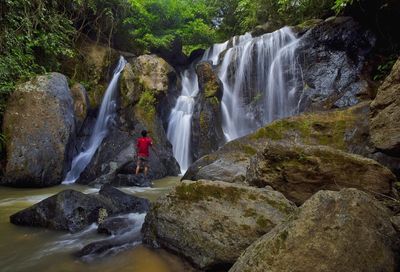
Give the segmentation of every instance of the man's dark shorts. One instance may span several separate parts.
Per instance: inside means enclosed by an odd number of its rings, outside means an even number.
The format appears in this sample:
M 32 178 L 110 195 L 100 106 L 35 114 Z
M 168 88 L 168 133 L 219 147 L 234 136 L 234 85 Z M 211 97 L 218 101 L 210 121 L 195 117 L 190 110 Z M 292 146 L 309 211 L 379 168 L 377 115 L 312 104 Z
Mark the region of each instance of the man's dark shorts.
M 141 166 L 143 165 L 145 167 L 149 166 L 148 165 L 148 157 L 138 156 L 137 164 Z

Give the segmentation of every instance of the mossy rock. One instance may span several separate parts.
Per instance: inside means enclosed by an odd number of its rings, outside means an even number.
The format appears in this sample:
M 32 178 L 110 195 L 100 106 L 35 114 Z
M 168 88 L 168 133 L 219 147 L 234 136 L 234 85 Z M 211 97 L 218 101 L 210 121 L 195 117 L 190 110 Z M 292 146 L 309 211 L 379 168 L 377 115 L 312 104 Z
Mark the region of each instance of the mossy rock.
M 202 180 L 197 182 L 184 181 L 179 185 L 168 195 L 159 199 L 152 207 L 146 218 L 143 228 L 144 240 L 147 244 L 164 247 L 177 253 L 187 258 L 196 266 L 204 270 L 223 265 L 226 266 L 231 265 L 246 247 L 280 223 L 288 220 L 297 209 L 294 204 L 284 198 L 282 194 L 267 188 L 262 189 L 217 181 Z
M 301 271 L 341 271 L 345 272 L 360 271 L 398 271 L 397 253 L 399 240 L 398 236 L 390 221 L 390 213 L 384 206 L 371 196 L 355 189 L 344 189 L 339 192 L 327 191 L 322 191 L 316 194 L 301 207 L 291 221 L 281 224 L 247 248 L 229 271 L 234 272 L 262 272 L 267 271 L 278 272 Z

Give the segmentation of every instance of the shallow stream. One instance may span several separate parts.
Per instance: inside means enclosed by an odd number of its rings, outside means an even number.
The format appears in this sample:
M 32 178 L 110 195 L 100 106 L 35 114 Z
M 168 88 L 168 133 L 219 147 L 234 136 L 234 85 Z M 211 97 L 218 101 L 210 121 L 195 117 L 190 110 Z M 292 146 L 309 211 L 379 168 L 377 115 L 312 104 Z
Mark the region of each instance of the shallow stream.
M 87 272 L 94 271 L 115 271 L 122 272 L 126 271 L 141 272 L 178 272 L 189 271 L 187 267 L 176 257 L 162 250 L 153 250 L 139 244 L 131 245 L 115 250 L 114 254 L 85 262 L 75 258 L 72 254 L 93 241 L 105 239 L 106 236 L 98 234 L 94 225 L 81 232 L 75 234 L 38 228 L 16 226 L 9 223 L 9 216 L 44 199 L 65 189 L 72 189 L 87 193 L 96 193 L 98 189 L 77 185 L 62 185 L 54 187 L 41 189 L 21 189 L 0 187 L 0 272 L 9 272 L 42 271 L 40 272 L 61 271 Z M 147 198 L 151 201 L 166 193 L 180 180 L 177 176 L 154 181 L 154 188 L 143 188 L 133 187 L 120 189 L 128 193 Z M 143 222 L 144 215 L 131 214 L 139 223 Z M 133 226 L 138 232 L 141 225 Z

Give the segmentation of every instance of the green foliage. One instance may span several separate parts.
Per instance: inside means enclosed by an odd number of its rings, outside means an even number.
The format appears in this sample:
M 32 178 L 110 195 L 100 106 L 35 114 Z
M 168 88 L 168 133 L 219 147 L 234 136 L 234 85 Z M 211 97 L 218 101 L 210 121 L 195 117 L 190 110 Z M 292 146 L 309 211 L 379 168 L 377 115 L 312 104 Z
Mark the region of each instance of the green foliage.
M 378 66 L 374 74 L 373 79 L 374 81 L 378 81 L 383 80 L 388 76 L 393 66 L 397 60 L 398 56 L 396 55 L 391 55 L 381 64 Z
M 347 6 L 352 5 L 354 0 L 335 0 L 335 3 L 333 7 L 331 8 L 336 12 L 334 13 L 338 14 L 344 11 L 344 10 Z
M 125 20 L 126 24 L 130 25 L 132 29 L 131 33 L 135 42 L 142 50 L 157 49 L 168 49 L 176 39 L 180 39 L 186 51 L 200 47 L 206 47 L 213 43 L 215 34 L 211 23 L 212 17 L 205 1 L 199 0 L 130 0 L 132 8 L 132 14 L 129 18 Z

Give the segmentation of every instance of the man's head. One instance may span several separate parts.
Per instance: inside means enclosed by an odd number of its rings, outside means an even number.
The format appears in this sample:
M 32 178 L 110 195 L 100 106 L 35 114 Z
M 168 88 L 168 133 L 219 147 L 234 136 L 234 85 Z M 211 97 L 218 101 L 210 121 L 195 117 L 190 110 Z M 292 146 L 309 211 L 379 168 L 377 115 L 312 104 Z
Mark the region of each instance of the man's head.
M 146 137 L 148 132 L 146 130 L 142 130 L 141 135 L 144 137 Z

